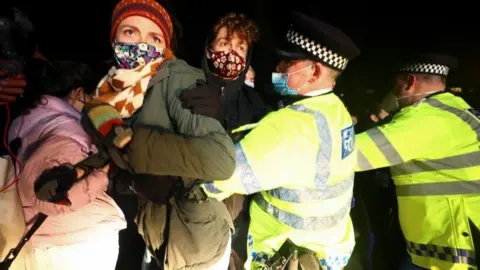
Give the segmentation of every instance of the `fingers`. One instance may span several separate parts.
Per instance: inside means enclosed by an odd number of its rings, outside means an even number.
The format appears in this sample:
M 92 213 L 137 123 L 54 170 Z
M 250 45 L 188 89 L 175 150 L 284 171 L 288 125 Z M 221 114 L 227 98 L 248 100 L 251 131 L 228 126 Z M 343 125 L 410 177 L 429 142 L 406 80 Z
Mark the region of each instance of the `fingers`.
M 21 78 L 23 77 L 23 75 L 20 75 L 13 77 L 0 81 L 0 87 L 11 88 L 23 88 L 26 86 L 26 82 L 25 79 Z
M 15 102 L 16 100 L 16 96 L 9 95 L 3 94 L 0 92 L 0 104 L 11 103 Z
M 16 97 L 23 94 L 24 92 L 23 88 L 26 86 L 26 83 L 23 75 L 19 75 L 11 78 L 6 79 L 0 81 L 0 104 L 15 102 L 16 101 Z M 2 71 L 0 71 L 0 76 L 8 74 L 6 72 Z
M 81 178 L 84 174 L 86 172 L 82 169 L 77 167 L 76 169 L 75 167 L 77 174 L 77 178 Z
M 23 89 L 19 88 L 1 88 L 1 85 L 0 88 L 0 104 L 7 103 L 11 103 L 16 101 L 17 97 L 18 96 L 23 94 L 24 93 Z
M 101 170 L 106 173 L 108 173 L 108 172 L 110 168 L 110 164 L 109 164 L 105 166 L 101 169 Z

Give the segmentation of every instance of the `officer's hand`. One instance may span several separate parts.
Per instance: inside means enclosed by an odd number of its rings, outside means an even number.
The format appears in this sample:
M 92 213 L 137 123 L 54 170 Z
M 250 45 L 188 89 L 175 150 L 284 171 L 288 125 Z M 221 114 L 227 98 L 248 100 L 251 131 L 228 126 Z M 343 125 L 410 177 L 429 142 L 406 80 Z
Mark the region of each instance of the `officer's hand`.
M 16 101 L 17 97 L 23 94 L 26 83 L 25 79 L 23 75 L 16 75 L 18 76 L 4 78 L 4 79 L 0 80 L 0 105 L 7 103 L 11 103 Z M 0 78 L 6 77 L 8 74 L 4 71 L 0 71 Z
M 191 88 L 184 91 L 181 97 L 182 101 L 182 107 L 191 110 L 193 114 L 197 114 L 204 115 L 210 117 L 215 118 L 220 121 L 223 121 L 222 117 L 221 106 L 221 89 L 220 85 L 208 85 L 203 82 L 198 81 L 196 87 Z

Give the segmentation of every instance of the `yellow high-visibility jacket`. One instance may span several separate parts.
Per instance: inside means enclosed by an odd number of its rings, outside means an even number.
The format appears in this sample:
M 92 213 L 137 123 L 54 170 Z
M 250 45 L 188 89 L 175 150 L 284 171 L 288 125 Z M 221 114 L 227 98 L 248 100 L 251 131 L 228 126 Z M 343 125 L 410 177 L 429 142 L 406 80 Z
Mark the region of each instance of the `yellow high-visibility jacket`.
M 374 128 L 356 136 L 358 151 L 358 172 L 383 167 L 390 167 L 396 188 L 399 208 L 399 216 L 402 230 L 407 242 L 407 248 L 414 264 L 427 269 L 477 269 L 470 223 L 478 228 L 480 221 L 480 114 L 469 106 L 464 100 L 449 93 L 439 93 L 431 96 L 411 106 L 402 109 L 389 124 Z
M 290 106 L 270 114 L 260 121 L 250 133 L 236 145 L 237 166 L 234 175 L 228 181 L 215 181 L 203 187 L 210 197 L 223 199 L 234 193 L 247 194 L 257 193 L 250 207 L 251 223 L 249 227 L 248 245 L 249 259 L 246 265 L 248 269 L 261 267 L 288 238 L 296 244 L 309 249 L 316 253 L 322 265 L 340 269 L 347 263 L 354 246 L 354 237 L 353 228 L 349 215 L 352 197 L 354 170 L 356 163 L 355 137 L 351 118 L 340 99 L 332 93 L 300 100 Z

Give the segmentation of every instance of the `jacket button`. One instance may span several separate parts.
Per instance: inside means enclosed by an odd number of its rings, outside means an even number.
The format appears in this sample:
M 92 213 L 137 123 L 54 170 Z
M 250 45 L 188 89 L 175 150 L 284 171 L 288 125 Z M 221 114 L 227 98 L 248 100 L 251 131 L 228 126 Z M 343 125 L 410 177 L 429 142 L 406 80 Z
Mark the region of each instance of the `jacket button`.
M 466 232 L 462 232 L 462 236 L 467 237 L 470 235 Z

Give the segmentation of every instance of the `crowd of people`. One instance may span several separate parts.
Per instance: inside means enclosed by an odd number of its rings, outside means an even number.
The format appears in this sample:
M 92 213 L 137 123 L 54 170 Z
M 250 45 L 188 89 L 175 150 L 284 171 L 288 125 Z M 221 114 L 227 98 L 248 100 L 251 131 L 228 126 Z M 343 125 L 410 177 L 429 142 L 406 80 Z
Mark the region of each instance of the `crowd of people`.
M 17 194 L 9 202 L 23 208 L 23 218 L 2 228 L 0 236 L 36 229 L 22 252 L 8 269 L 36 270 L 117 269 L 130 262 L 129 269 L 372 269 L 363 240 L 367 236 L 358 233 L 362 220 L 372 220 L 372 200 L 366 199 L 370 211 L 355 213 L 358 192 L 354 190 L 354 182 L 369 181 L 356 173 L 390 167 L 398 203 L 398 221 L 406 244 L 405 257 L 380 269 L 477 269 L 476 255 L 480 249 L 480 216 L 476 210 L 479 203 L 480 137 L 480 114 L 461 98 L 445 91 L 447 74 L 458 65 L 454 57 L 436 54 L 414 54 L 406 56 L 396 66 L 392 89 L 382 102 L 367 112 L 369 119 L 354 117 L 334 90 L 337 78 L 361 52 L 356 44 L 339 28 L 299 12 L 292 12 L 291 25 L 276 51 L 280 60 L 272 74 L 272 90 L 280 101 L 275 108 L 255 83 L 255 73 L 251 65 L 254 45 L 261 37 L 257 24 L 243 14 L 229 13 L 218 20 L 206 41 L 201 67 L 195 68 L 174 55 L 177 39 L 173 21 L 167 10 L 155 0 L 120 0 L 113 11 L 109 38 L 114 58 L 109 69 L 101 74 L 86 64 L 66 59 L 47 59 L 33 48 L 22 74 L 6 71 L 0 85 L 0 101 L 8 113 L 5 141 L 14 175 L 0 184 L 0 204 L 6 204 L 3 193 Z M 17 242 L 0 242 L 0 255 L 4 256 Z M 389 186 L 391 179 L 368 175 L 370 181 L 381 179 L 379 185 Z M 142 244 L 139 250 L 130 246 L 139 235 Z M 385 249 L 397 242 L 376 241 Z M 37 228 L 33 224 L 41 218 L 43 223 Z M 365 123 L 360 134 L 357 123 Z M 377 225 L 367 230 L 384 230 Z

